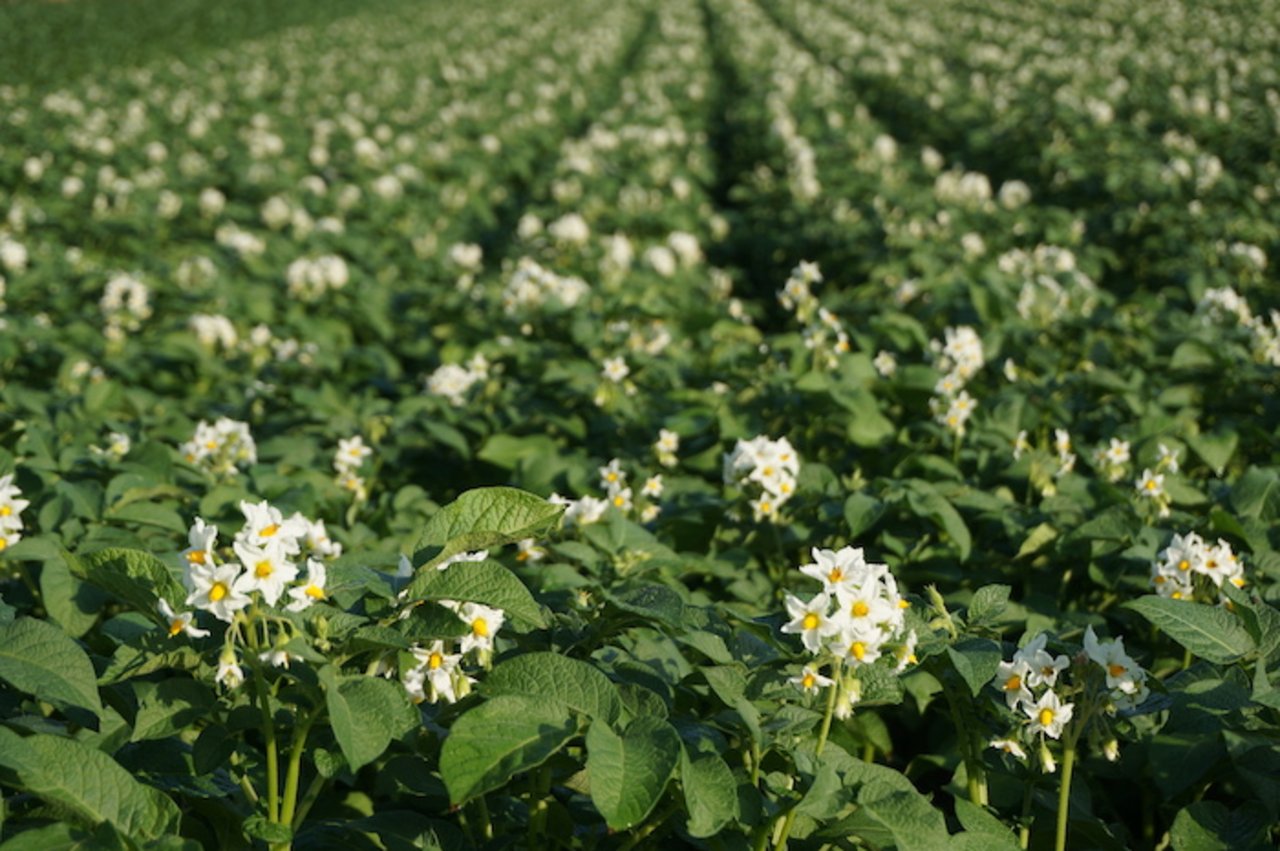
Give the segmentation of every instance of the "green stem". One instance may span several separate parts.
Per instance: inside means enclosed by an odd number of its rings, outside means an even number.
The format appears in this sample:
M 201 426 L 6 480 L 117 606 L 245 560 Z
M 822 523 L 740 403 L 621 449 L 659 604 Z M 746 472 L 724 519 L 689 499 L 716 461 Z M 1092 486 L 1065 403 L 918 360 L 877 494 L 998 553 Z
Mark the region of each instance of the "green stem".
M 549 806 L 547 799 L 550 789 L 551 772 L 549 766 L 544 765 L 534 773 L 531 781 L 530 812 L 528 831 L 529 848 L 545 847 L 547 843 L 541 840 L 546 830 L 546 823 Z
M 1019 845 L 1024 851 L 1029 848 L 1030 834 L 1030 819 L 1033 801 L 1034 783 L 1028 778 L 1025 784 L 1022 806 L 1021 821 L 1019 828 Z
M 1063 759 L 1061 784 L 1059 792 L 1056 824 L 1055 845 L 1055 851 L 1066 851 L 1066 838 L 1069 815 L 1069 809 L 1070 787 L 1074 768 L 1076 751 L 1074 741 L 1069 741 L 1066 745 Z
M 625 842 L 618 847 L 618 851 L 630 851 L 636 847 L 663 825 L 678 807 L 676 802 L 672 801 L 656 816 L 651 819 L 639 829 L 630 834 Z
M 327 779 L 322 775 L 317 774 L 309 785 L 302 797 L 295 813 L 292 826 L 295 831 L 300 827 L 323 789 Z
M 300 724 L 295 728 L 286 770 L 283 804 L 280 814 L 280 821 L 285 824 L 292 824 L 296 811 L 301 764 L 309 731 L 319 714 L 318 710 L 306 716 Z
M 474 807 L 479 820 L 479 830 L 481 838 L 486 842 L 493 840 L 493 830 L 490 813 L 484 796 L 481 795 L 475 799 Z
M 966 768 L 967 786 L 971 802 L 984 807 L 988 802 L 987 785 L 980 747 L 976 747 L 975 737 L 978 726 L 975 719 L 966 716 L 965 708 L 969 705 L 964 696 L 943 672 L 943 676 L 937 677 L 943 686 L 944 695 L 950 710 Z
M 255 689 L 261 709 L 267 776 L 266 782 L 267 788 L 267 817 L 270 822 L 279 822 L 279 774 L 278 753 L 274 723 L 270 709 L 270 702 L 265 680 L 259 671 L 255 669 Z
M 751 757 L 751 783 L 754 788 L 759 786 L 760 765 L 762 757 L 758 741 L 753 738 L 750 751 Z
M 825 747 L 830 730 L 835 708 L 839 694 L 843 690 L 844 685 L 841 675 L 842 660 L 837 658 L 834 664 L 833 677 L 835 683 L 828 688 L 827 701 L 816 747 L 815 756 L 820 757 Z M 789 835 L 796 816 L 796 808 L 794 805 L 787 813 L 782 824 L 781 830 L 775 843 L 775 848 L 781 850 L 786 848 Z

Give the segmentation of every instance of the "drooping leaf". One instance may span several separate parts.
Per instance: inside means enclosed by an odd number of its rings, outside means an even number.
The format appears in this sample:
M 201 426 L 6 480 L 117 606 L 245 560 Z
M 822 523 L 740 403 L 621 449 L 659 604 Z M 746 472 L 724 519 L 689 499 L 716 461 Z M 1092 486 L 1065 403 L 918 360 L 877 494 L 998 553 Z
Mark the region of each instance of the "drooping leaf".
M 691 836 L 699 838 L 708 837 L 717 833 L 740 815 L 737 781 L 728 765 L 718 754 L 708 753 L 690 756 L 686 752 L 681 761 L 681 785 L 683 789 L 688 815 L 687 829 Z
M 413 559 L 415 566 L 431 566 L 457 553 L 491 548 L 544 534 L 556 524 L 563 509 L 535 495 L 512 488 L 496 487 L 475 489 L 466 492 L 432 516 L 419 536 Z
M 484 561 L 455 563 L 442 571 L 431 568 L 422 569 L 404 591 L 406 600 L 449 600 L 478 603 L 501 609 L 509 616 L 530 627 L 545 628 L 546 622 L 543 612 L 524 583 L 509 569 L 494 561 Z
M 1155 595 L 1148 595 L 1124 604 L 1136 611 L 1192 653 L 1211 662 L 1227 665 L 1255 649 L 1254 643 L 1243 623 L 1237 616 L 1222 608 L 1160 597 Z
M 403 687 L 384 679 L 364 676 L 340 677 L 330 665 L 320 669 L 320 681 L 324 689 L 330 724 L 343 754 L 353 771 L 379 757 L 392 741 L 420 723 L 419 714 L 410 702 Z
M 586 662 L 549 652 L 533 652 L 515 656 L 501 663 L 484 679 L 481 690 L 486 696 L 509 695 L 543 696 L 558 700 L 574 710 L 608 724 L 616 723 L 622 711 L 622 704 L 617 687 L 603 672 Z

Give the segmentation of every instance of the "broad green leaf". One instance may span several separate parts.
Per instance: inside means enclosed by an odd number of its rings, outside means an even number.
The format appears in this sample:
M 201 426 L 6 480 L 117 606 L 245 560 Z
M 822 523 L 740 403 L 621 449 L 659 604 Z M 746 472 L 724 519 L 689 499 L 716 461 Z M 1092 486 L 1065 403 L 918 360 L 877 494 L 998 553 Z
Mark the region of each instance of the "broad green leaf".
M 512 488 L 497 487 L 474 489 L 463 494 L 432 516 L 419 536 L 413 559 L 415 566 L 430 566 L 458 553 L 495 547 L 544 534 L 556 525 L 563 509 L 535 495 Z
M 540 765 L 578 734 L 578 727 L 568 707 L 559 701 L 529 696 L 501 695 L 472 708 L 455 721 L 441 749 L 440 770 L 452 802 L 460 804 L 508 783 L 515 774 Z M 592 727 L 606 727 L 597 723 Z
M 216 701 L 216 696 L 207 686 L 195 680 L 180 678 L 170 678 L 157 683 L 145 681 L 135 682 L 133 688 L 139 704 L 131 741 L 163 738 L 174 735 L 194 726 L 209 713 Z
M 636 719 L 621 736 L 602 723 L 593 723 L 587 733 L 587 769 L 592 800 L 612 830 L 624 830 L 642 822 L 659 801 L 670 778 L 679 764 L 682 748 L 678 734 L 665 720 L 650 717 Z
M 967 559 L 972 547 L 972 539 L 968 528 L 960 514 L 949 501 L 928 482 L 921 480 L 908 480 L 906 492 L 908 503 L 916 515 L 930 520 L 944 532 L 956 546 L 961 562 Z
M 1233 811 L 1217 801 L 1200 801 L 1191 804 L 1178 813 L 1170 829 L 1171 847 L 1177 851 L 1252 851 L 1269 847 L 1267 841 L 1267 830 L 1272 821 L 1264 807 L 1252 801 Z
M 1208 434 L 1204 434 L 1188 437 L 1187 442 L 1195 453 L 1219 476 L 1223 473 L 1229 460 L 1236 450 L 1239 440 L 1239 434 L 1234 431 L 1221 431 Z
M 40 587 L 42 600 L 50 618 L 63 628 L 68 635 L 78 638 L 88 631 L 97 620 L 107 596 L 102 591 L 74 577 L 66 564 L 72 557 L 59 547 L 55 556 L 44 561 L 40 573 Z
M 1015 558 L 1023 558 L 1038 552 L 1059 536 L 1058 530 L 1050 523 L 1044 522 L 1033 528 L 1027 535 L 1020 546 Z
M 458 562 L 441 571 L 431 568 L 421 569 L 404 591 L 406 600 L 449 600 L 478 603 L 501 609 L 510 617 L 530 627 L 543 628 L 547 624 L 541 608 L 522 581 L 510 570 L 497 562 L 487 560 L 476 562 Z
M 167 566 L 148 552 L 119 548 L 108 548 L 77 557 L 67 563 L 72 572 L 132 606 L 137 610 L 155 617 L 157 599 L 163 598 L 177 609 L 188 596 Z
M 936 851 L 947 847 L 949 839 L 943 815 L 919 791 L 897 788 L 876 779 L 863 785 L 856 798 L 860 806 L 858 819 L 866 825 L 860 834 L 879 846 L 894 845 L 900 851 Z
M 402 686 L 381 678 L 361 676 L 339 678 L 333 667 L 327 666 L 320 670 L 320 680 L 324 689 L 331 727 L 350 768 L 355 770 L 371 762 L 383 753 L 391 742 L 420 723 L 420 715 L 410 702 Z
M 706 753 L 690 757 L 686 752 L 681 759 L 681 785 L 683 789 L 688 816 L 687 829 L 691 836 L 702 838 L 714 835 L 740 815 L 737 781 L 731 769 L 718 754 Z
M 22 618 L 0 626 L 0 678 L 19 690 L 51 703 L 65 711 L 83 710 L 93 716 L 91 723 L 94 727 L 103 710 L 97 689 L 95 672 L 87 654 L 75 641 L 51 623 L 30 618 Z
M 622 704 L 617 687 L 604 673 L 589 663 L 550 652 L 534 652 L 515 656 L 501 663 L 484 679 L 481 690 L 486 696 L 513 695 L 542 696 L 558 700 L 574 710 L 611 725 L 617 723 L 622 710 Z
M 881 501 L 867 494 L 859 493 L 854 493 L 847 498 L 844 505 L 844 514 L 848 527 L 848 533 L 851 539 L 856 539 L 873 526 L 884 513 L 885 507 Z
M 1123 605 L 1136 611 L 1192 653 L 1209 661 L 1221 664 L 1231 663 L 1255 649 L 1254 642 L 1239 617 L 1222 608 L 1148 595 Z
M 1012 830 L 986 809 L 961 797 L 955 797 L 954 802 L 956 815 L 968 838 L 960 847 L 972 848 L 976 851 L 983 849 L 990 851 L 1018 851 L 1020 846 Z
M 947 646 L 947 653 L 953 665 L 970 689 L 972 695 L 977 696 L 985 685 L 991 682 L 997 671 L 1001 658 L 1000 646 L 995 642 L 988 639 L 976 638 L 966 638 L 952 646 Z
M 74 821 L 89 826 L 108 822 L 128 836 L 140 839 L 150 839 L 177 832 L 180 816 L 177 806 L 159 790 L 140 783 L 125 769 L 104 753 L 73 740 L 50 735 L 38 734 L 25 738 L 0 726 L 0 766 L 12 773 L 18 786 L 61 810 Z
M 1273 470 L 1252 467 L 1237 480 L 1231 489 L 1231 500 L 1236 512 L 1240 517 L 1255 518 L 1266 521 L 1273 521 L 1280 517 L 1280 475 Z
M 1129 505 L 1114 505 L 1071 531 L 1067 535 L 1067 540 L 1088 540 L 1121 541 L 1133 537 L 1144 525 Z
M 645 584 L 617 593 L 605 593 L 608 601 L 624 611 L 664 623 L 673 627 L 683 627 L 684 604 L 678 593 L 668 586 L 655 584 Z
M 970 626 L 998 619 L 1006 608 L 1011 589 L 1008 585 L 995 584 L 982 587 L 975 592 L 970 602 L 966 615 L 966 620 Z

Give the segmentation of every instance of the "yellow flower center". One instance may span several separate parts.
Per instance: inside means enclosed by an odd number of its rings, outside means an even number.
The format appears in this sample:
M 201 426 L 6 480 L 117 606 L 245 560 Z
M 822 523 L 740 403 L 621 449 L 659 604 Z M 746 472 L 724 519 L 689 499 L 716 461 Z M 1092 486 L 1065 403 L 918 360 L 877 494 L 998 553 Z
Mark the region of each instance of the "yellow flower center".
M 472 624 L 472 630 L 473 634 L 481 638 L 488 637 L 489 633 L 489 628 L 485 618 L 476 618 Z
M 762 470 L 762 475 L 766 477 L 772 477 L 774 474 L 774 468 L 771 466 L 765 466 Z
M 1053 709 L 1047 707 L 1040 710 L 1038 716 L 1039 725 L 1043 727 L 1048 727 L 1052 722 L 1054 720 L 1055 714 Z
M 314 584 L 310 584 L 305 590 L 305 595 L 315 600 L 321 600 L 325 598 L 325 591 L 320 587 Z
M 443 665 L 444 661 L 443 655 L 437 651 L 430 654 L 428 661 L 428 668 L 432 670 L 437 670 Z
M 864 617 L 869 614 L 870 608 L 868 604 L 862 600 L 858 600 L 853 603 L 851 610 L 854 617 Z
M 186 557 L 189 562 L 193 564 L 198 564 L 202 565 L 206 563 L 206 553 L 202 550 L 193 550 L 187 554 Z
M 0 517 L 7 517 L 12 515 L 12 507 L 9 505 L 0 506 Z
M 259 533 L 260 537 L 267 538 L 274 536 L 279 530 L 279 525 L 273 523 L 263 528 Z
M 211 440 L 206 442 L 205 447 L 208 450 L 212 451 L 218 449 L 218 442 Z
M 1155 491 L 1158 487 L 1158 483 L 1154 480 L 1149 480 L 1145 482 L 1144 487 L 1149 491 Z
M 220 601 L 226 597 L 230 590 L 226 584 L 222 582 L 215 582 L 209 592 L 209 597 L 210 601 L 215 603 Z
M 865 643 L 859 641 L 852 644 L 850 648 L 850 655 L 860 662 L 864 660 L 867 650 Z
M 1022 677 L 1016 674 L 1007 679 L 1003 687 L 1007 691 L 1018 691 L 1022 686 Z
M 1205 565 L 1206 569 L 1216 569 L 1218 566 L 1218 562 L 1213 559 L 1207 559 Z
M 7 538 L 0 536 L 0 550 L 3 550 L 7 548 L 8 544 Z
M 273 564 L 268 558 L 260 561 L 255 565 L 254 572 L 255 577 L 262 579 L 269 578 L 273 572 Z
M 1046 678 L 1050 678 L 1055 676 L 1056 669 L 1052 666 L 1043 666 L 1041 670 L 1042 677 Z
M 834 584 L 839 582 L 843 579 L 844 573 L 839 567 L 836 567 L 831 570 L 828 575 L 828 581 Z
M 606 481 L 612 483 L 617 482 L 618 478 L 618 474 L 612 471 L 607 473 L 605 477 Z
M 626 502 L 625 498 L 621 495 L 617 495 L 619 496 L 615 496 L 613 502 L 615 506 L 621 508 L 625 506 Z
M 1179 570 L 1184 572 L 1190 569 L 1190 562 L 1186 559 L 1182 559 L 1177 566 Z
M 1108 673 L 1113 677 L 1119 677 L 1126 673 L 1127 668 L 1123 665 L 1113 663 L 1107 666 Z
M 816 677 L 811 673 L 804 673 L 802 680 L 802 687 L 805 689 L 810 689 L 815 687 L 816 683 Z
M 806 613 L 802 621 L 802 626 L 804 630 L 812 630 L 817 629 L 820 623 L 820 618 L 816 613 L 811 612 Z
M 910 601 L 903 599 L 898 600 L 898 607 L 901 609 L 906 609 L 910 607 Z
M 760 508 L 761 512 L 767 514 L 772 511 L 772 504 L 767 501 L 762 501 L 760 504 Z
M 179 618 L 171 620 L 168 631 L 170 637 L 173 637 L 183 631 L 185 624 L 183 619 Z
M 1183 599 L 1183 595 L 1180 591 L 1176 591 L 1171 594 L 1171 598 L 1177 600 Z

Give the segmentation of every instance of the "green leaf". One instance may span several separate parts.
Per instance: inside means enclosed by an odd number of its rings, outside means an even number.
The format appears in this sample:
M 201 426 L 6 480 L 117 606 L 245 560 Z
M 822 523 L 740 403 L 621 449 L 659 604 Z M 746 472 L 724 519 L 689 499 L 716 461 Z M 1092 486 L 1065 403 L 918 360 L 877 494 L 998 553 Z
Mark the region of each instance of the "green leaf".
M 127 603 L 139 611 L 155 617 L 157 599 L 163 598 L 177 609 L 185 599 L 186 593 L 165 564 L 148 552 L 119 548 L 108 548 L 74 558 L 67 563 L 74 574 Z
M 976 638 L 966 638 L 952 646 L 947 646 L 947 653 L 954 667 L 968 686 L 973 696 L 977 696 L 985 685 L 991 682 L 996 673 L 1002 657 L 1000 646 L 995 642 L 988 639 Z
M 737 781 L 728 765 L 718 754 L 708 753 L 690 757 L 686 752 L 681 759 L 681 780 L 688 816 L 687 829 L 690 835 L 696 838 L 711 837 L 740 816 L 740 810 Z
M 966 560 L 972 548 L 972 539 L 968 528 L 960 514 L 949 501 L 928 482 L 921 480 L 908 480 L 906 492 L 908 503 L 916 515 L 930 520 L 944 532 L 956 547 L 961 561 Z
M 50 735 L 38 734 L 25 738 L 0 726 L 0 766 L 12 773 L 18 786 L 63 811 L 71 820 L 92 827 L 107 821 L 127 836 L 143 839 L 150 839 L 177 832 L 181 816 L 177 806 L 159 790 L 142 784 L 107 754 L 73 740 Z
M 1273 521 L 1280 517 L 1280 476 L 1274 470 L 1252 467 L 1234 483 L 1231 492 L 1231 500 L 1237 514 L 1242 517 Z
M 1234 811 L 1229 811 L 1223 804 L 1212 801 L 1201 801 L 1189 805 L 1178 813 L 1169 832 L 1174 851 L 1251 851 L 1268 847 L 1266 839 L 1271 820 L 1265 808 L 1252 801 Z
M 901 789 L 879 780 L 874 780 L 862 785 L 857 798 L 860 807 L 858 814 L 862 829 L 856 832 L 879 846 L 894 845 L 900 851 L 934 851 L 947 847 L 949 839 L 943 815 L 918 791 Z
M 60 548 L 53 558 L 45 560 L 40 572 L 40 583 L 41 597 L 50 619 L 56 622 L 68 635 L 79 638 L 96 623 L 106 597 L 100 590 L 85 583 L 73 576 L 67 565 L 68 554 Z
M 406 600 L 450 600 L 479 603 L 501 609 L 510 617 L 534 628 L 545 628 L 546 620 L 541 608 L 523 582 L 510 570 L 497 562 L 487 560 L 476 562 L 458 562 L 441 571 L 430 567 L 422 569 L 404 591 Z
M 460 804 L 508 783 L 515 774 L 540 765 L 578 734 L 578 727 L 568 707 L 559 701 L 529 696 L 501 695 L 472 708 L 457 719 L 444 742 L 440 756 L 440 770 L 453 803 Z
M 371 762 L 383 753 L 392 741 L 420 724 L 420 713 L 409 701 L 404 689 L 396 683 L 380 678 L 364 676 L 339 677 L 332 665 L 320 669 L 319 678 L 324 689 L 331 727 L 348 764 L 353 771 Z
M 420 534 L 415 550 L 413 561 L 416 566 L 430 566 L 458 553 L 496 547 L 530 537 L 542 536 L 556 525 L 563 509 L 535 495 L 512 488 L 497 487 L 475 489 L 465 493 L 433 515 Z
M 1147 595 L 1123 605 L 1136 611 L 1192 653 L 1209 661 L 1221 664 L 1230 664 L 1256 648 L 1241 619 L 1223 608 Z
M 883 514 L 885 509 L 883 502 L 867 494 L 859 493 L 854 493 L 847 498 L 844 505 L 844 516 L 848 525 L 848 533 L 850 537 L 856 539 L 874 525 Z
M 954 800 L 956 816 L 965 831 L 963 835 L 971 838 L 963 841 L 964 848 L 972 847 L 976 851 L 983 849 L 990 851 L 1017 851 L 1020 847 L 1013 831 L 986 809 L 963 798 L 957 796 Z
M 1015 558 L 1023 558 L 1038 552 L 1059 536 L 1058 530 L 1048 522 L 1044 522 L 1033 528 L 1027 535 L 1020 546 Z
M 0 678 L 19 690 L 51 703 L 64 711 L 82 710 L 93 715 L 89 724 L 95 728 L 103 709 L 97 689 L 95 672 L 87 654 L 75 641 L 51 623 L 30 618 L 22 618 L 0 626 Z
M 291 842 L 293 838 L 293 832 L 289 825 L 268 821 L 262 814 L 254 814 L 244 821 L 244 831 L 249 837 L 262 840 L 270 844 Z
M 606 599 L 621 610 L 653 620 L 660 621 L 672 627 L 683 627 L 684 604 L 678 593 L 668 586 L 656 584 L 644 584 L 615 594 L 606 592 Z
M 1191 448 L 1217 475 L 1221 476 L 1237 447 L 1239 440 L 1239 435 L 1234 431 L 1220 431 L 1209 434 L 1202 434 L 1186 438 Z
M 171 678 L 158 683 L 142 681 L 134 683 L 133 688 L 139 705 L 131 741 L 164 738 L 194 727 L 196 722 L 206 717 L 216 702 L 216 696 L 207 686 L 195 680 L 180 678 Z
M 976 624 L 994 621 L 1002 614 L 1007 605 L 1011 587 L 1007 585 L 994 584 L 982 587 L 975 592 L 970 602 L 966 615 L 966 619 L 970 627 Z
M 1068 541 L 1085 540 L 1122 541 L 1131 538 L 1144 525 L 1129 505 L 1115 505 L 1071 531 L 1067 536 Z
M 615 724 L 621 715 L 622 703 L 617 687 L 604 673 L 588 663 L 551 652 L 533 652 L 515 656 L 499 664 L 484 680 L 480 690 L 487 696 L 508 695 L 542 696 L 558 700 L 573 710 L 608 724 Z
M 592 800 L 612 830 L 625 830 L 641 822 L 654 808 L 680 761 L 681 747 L 679 735 L 665 720 L 651 717 L 637 718 L 621 736 L 602 723 L 592 724 L 586 736 L 588 773 Z

